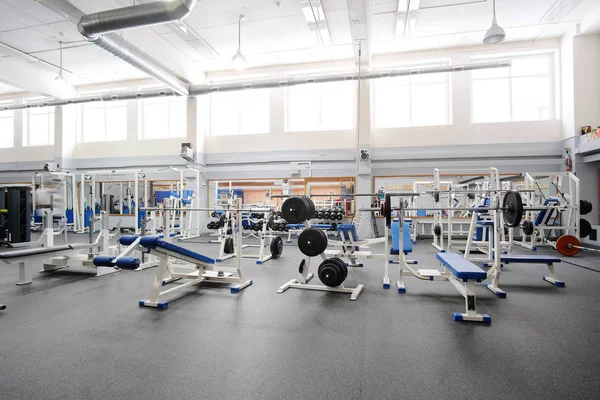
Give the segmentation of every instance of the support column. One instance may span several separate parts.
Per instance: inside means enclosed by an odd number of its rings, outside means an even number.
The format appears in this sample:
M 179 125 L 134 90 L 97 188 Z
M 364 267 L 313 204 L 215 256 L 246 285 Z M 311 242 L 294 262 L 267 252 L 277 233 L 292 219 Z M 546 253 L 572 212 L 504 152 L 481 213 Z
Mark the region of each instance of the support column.
M 372 193 L 371 158 L 371 99 L 370 80 L 360 80 L 356 82 L 357 88 L 356 104 L 357 126 L 357 131 L 356 142 L 357 146 L 356 153 L 356 184 L 355 193 Z M 355 198 L 355 212 L 358 213 L 359 208 L 369 207 L 372 201 L 372 197 L 365 197 L 361 196 Z M 368 218 L 361 218 L 357 229 L 359 237 L 367 237 L 369 234 Z M 361 150 L 367 151 L 370 157 L 366 160 L 361 160 Z

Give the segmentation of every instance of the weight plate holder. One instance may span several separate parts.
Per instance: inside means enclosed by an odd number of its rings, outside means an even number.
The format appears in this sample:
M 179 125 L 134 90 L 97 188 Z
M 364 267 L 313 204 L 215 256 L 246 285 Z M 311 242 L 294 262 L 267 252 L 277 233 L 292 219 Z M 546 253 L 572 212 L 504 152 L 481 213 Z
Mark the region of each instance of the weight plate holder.
M 278 293 L 282 293 L 291 288 L 320 291 L 326 291 L 350 294 L 350 300 L 356 300 L 364 288 L 364 284 L 360 284 L 353 288 L 347 288 L 342 285 L 346 278 L 348 273 L 346 264 L 343 260 L 335 258 L 331 259 L 327 259 L 324 252 L 327 247 L 327 236 L 325 232 L 319 229 L 311 228 L 307 220 L 311 216 L 315 215 L 315 207 L 313 202 L 309 198 L 294 197 L 286 200 L 282 206 L 282 214 L 288 223 L 303 223 L 306 227 L 300 234 L 298 238 L 298 246 L 302 253 L 306 256 L 300 263 L 298 270 L 302 278 L 298 279 L 293 279 L 278 288 Z M 325 286 L 309 284 L 309 281 L 314 277 L 314 273 L 309 272 L 310 268 L 311 257 L 319 256 L 323 258 L 322 264 L 328 261 L 329 268 L 328 277 L 323 277 Z M 322 267 L 321 274 L 324 274 Z

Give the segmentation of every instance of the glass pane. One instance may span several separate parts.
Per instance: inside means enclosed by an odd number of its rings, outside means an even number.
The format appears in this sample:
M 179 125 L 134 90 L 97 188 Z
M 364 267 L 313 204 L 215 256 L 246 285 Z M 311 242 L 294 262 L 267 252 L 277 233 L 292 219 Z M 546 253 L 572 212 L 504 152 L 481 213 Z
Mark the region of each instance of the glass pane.
M 541 57 L 523 58 L 517 58 L 512 61 L 512 76 L 537 75 L 545 75 L 549 74 L 550 62 L 549 64 L 550 58 L 549 54 Z
M 95 106 L 93 107 L 84 107 L 83 114 L 83 121 L 82 132 L 83 142 L 100 142 L 105 140 L 105 112 L 104 107 L 100 108 Z
M 186 98 L 176 98 L 171 100 L 169 107 L 169 137 L 175 138 L 186 137 L 187 133 L 187 103 Z
M 240 92 L 240 103 L 241 107 L 239 111 L 241 124 L 240 129 L 240 134 L 247 134 L 268 133 L 270 130 L 270 94 L 268 89 L 262 89 L 258 90 L 248 90 Z
M 375 94 L 373 102 L 374 123 L 377 128 L 406 127 L 410 125 L 410 93 L 408 85 L 401 84 L 402 81 L 397 78 L 391 78 L 387 79 L 382 79 L 375 81 Z
M 448 73 L 428 73 L 430 74 L 416 75 L 411 75 L 410 80 L 411 84 L 428 83 L 445 83 L 448 78 Z
M 116 105 L 111 105 L 106 107 L 106 141 L 122 141 L 127 139 L 127 104 L 123 102 Z
M 167 103 L 163 102 L 157 102 L 148 100 L 144 100 L 143 113 L 143 133 L 142 137 L 145 139 L 156 139 L 167 138 L 169 134 L 169 107 Z
M 434 84 L 430 85 L 412 85 L 412 126 L 427 126 L 444 125 L 448 124 L 448 97 L 446 84 Z
M 550 119 L 551 96 L 550 85 L 550 79 L 547 77 L 539 78 L 514 78 L 512 82 L 513 112 L 513 120 L 518 121 L 523 121 L 546 120 Z
M 496 79 L 492 80 L 473 81 L 472 100 L 472 121 L 476 123 L 495 122 L 503 122 L 510 121 L 509 79 Z
M 231 109 L 239 109 L 239 92 L 224 92 L 222 93 L 214 93 L 210 95 L 210 115 L 211 135 L 214 136 L 233 135 L 238 134 L 239 118 L 238 113 L 231 113 Z
M 0 113 L 0 148 L 10 148 L 14 147 L 14 122 L 13 111 L 5 111 Z
M 489 69 L 475 70 L 471 71 L 472 79 L 479 79 L 502 78 L 508 78 L 510 75 L 510 67 L 504 67 L 502 68 L 493 68 Z
M 308 85 L 304 87 L 292 87 L 287 89 L 287 107 L 286 111 L 287 121 L 287 130 L 292 132 L 299 131 L 315 131 L 320 129 L 320 117 L 321 103 L 320 94 L 315 87 L 318 85 Z
M 320 130 L 334 130 L 351 129 L 355 126 L 354 93 L 355 87 L 354 82 L 335 82 L 337 83 L 320 84 L 321 88 L 321 104 L 320 115 L 321 123 Z

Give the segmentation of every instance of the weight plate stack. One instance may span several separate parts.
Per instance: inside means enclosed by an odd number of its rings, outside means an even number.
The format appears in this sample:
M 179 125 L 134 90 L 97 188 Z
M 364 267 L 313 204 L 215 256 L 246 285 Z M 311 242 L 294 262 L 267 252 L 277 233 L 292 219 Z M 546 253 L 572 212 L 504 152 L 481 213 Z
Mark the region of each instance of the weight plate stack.
M 292 224 L 296 224 L 301 223 L 307 220 L 314 212 L 314 210 L 311 210 L 310 204 L 305 200 L 307 198 L 297 197 L 292 197 L 285 200 L 282 206 L 282 212 L 283 218 L 287 221 Z M 314 208 L 314 202 L 313 205 Z
M 522 228 L 523 234 L 527 235 L 528 236 L 533 234 L 534 230 L 534 223 L 531 221 L 524 221 L 521 226 Z
M 344 261 L 336 257 L 330 259 L 324 260 L 320 265 L 318 269 L 318 276 L 322 283 L 329 287 L 336 287 L 342 285 L 346 278 L 348 274 L 348 270 L 346 265 Z
M 580 238 L 585 238 L 590 235 L 590 234 L 592 230 L 591 224 L 586 220 L 582 218 L 580 219 L 579 228 Z

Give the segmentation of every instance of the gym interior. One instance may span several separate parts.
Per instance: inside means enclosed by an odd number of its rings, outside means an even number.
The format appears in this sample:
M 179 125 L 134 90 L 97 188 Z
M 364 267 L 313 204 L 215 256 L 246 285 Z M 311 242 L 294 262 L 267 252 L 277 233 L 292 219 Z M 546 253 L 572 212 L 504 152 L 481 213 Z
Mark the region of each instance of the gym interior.
M 600 317 L 600 2 L 589 0 L 0 0 L 0 383 L 1 399 L 263 399 L 600 399 L 598 334 Z

